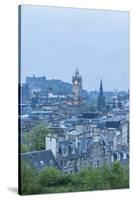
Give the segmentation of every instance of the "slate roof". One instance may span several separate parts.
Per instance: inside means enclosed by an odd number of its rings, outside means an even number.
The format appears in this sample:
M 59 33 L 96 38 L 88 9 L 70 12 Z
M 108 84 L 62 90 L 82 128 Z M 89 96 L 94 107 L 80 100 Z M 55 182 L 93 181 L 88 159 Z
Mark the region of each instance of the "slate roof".
M 106 126 L 106 121 L 104 120 L 100 121 L 97 122 L 97 127 L 100 128 L 105 128 Z
M 54 167 L 59 168 L 59 166 L 56 160 L 55 159 L 53 154 L 51 150 L 42 150 L 40 151 L 36 151 L 24 153 L 21 154 L 21 159 L 26 161 L 36 168 L 37 170 L 41 170 L 45 167 Z
M 68 145 L 72 142 L 69 140 L 62 140 L 64 141 L 60 141 L 59 144 L 62 145 Z
M 96 113 L 84 113 L 80 116 L 78 117 L 80 118 L 84 118 L 93 119 L 98 117 L 98 114 Z
M 81 141 L 81 147 L 79 148 L 75 148 L 74 146 L 75 150 L 75 152 L 76 153 L 72 154 L 70 146 L 70 145 L 73 143 L 68 140 L 59 142 L 60 145 L 64 145 L 68 150 L 68 154 L 64 156 L 63 156 L 61 152 L 60 151 L 60 155 L 62 159 L 62 160 L 66 160 L 77 159 L 84 156 L 86 154 L 88 154 L 92 145 L 92 143 L 93 143 L 91 138 L 80 138 L 79 141 Z
M 120 128 L 121 123 L 119 122 L 121 121 L 107 121 L 106 123 L 106 127 L 109 128 Z
M 97 127 L 100 128 L 118 128 L 116 129 L 120 128 L 121 124 L 121 121 L 122 120 L 113 118 L 109 120 L 102 120 L 97 123 Z

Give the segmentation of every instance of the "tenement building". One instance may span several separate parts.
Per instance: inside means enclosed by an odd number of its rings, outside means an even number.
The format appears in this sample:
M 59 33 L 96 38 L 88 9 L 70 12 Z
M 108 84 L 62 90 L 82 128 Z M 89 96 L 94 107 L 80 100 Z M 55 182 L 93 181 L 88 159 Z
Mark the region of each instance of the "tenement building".
M 117 160 L 124 164 L 128 163 L 129 156 L 128 151 L 128 123 L 125 119 L 117 118 L 113 118 L 111 119 L 103 120 L 99 119 L 86 122 L 86 123 L 82 120 L 77 120 L 72 128 L 67 129 L 65 133 L 64 132 L 64 137 L 55 135 L 48 135 L 46 138 L 46 150 L 50 149 L 53 153 L 59 165 L 61 170 L 66 173 L 74 173 L 81 170 L 82 168 L 89 167 L 95 168 L 96 167 L 100 167 L 106 164 L 111 166 L 113 162 Z

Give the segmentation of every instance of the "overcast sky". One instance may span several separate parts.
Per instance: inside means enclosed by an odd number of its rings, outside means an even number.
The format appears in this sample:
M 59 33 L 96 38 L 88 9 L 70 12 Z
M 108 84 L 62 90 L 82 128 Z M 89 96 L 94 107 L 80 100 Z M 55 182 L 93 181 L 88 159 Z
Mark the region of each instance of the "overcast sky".
M 121 90 L 127 90 L 129 87 L 129 12 L 115 11 L 94 10 L 65 8 L 59 8 L 39 6 L 22 6 L 21 37 L 21 74 L 22 82 L 24 82 L 26 76 L 32 76 L 33 74 L 37 76 L 46 76 L 47 79 L 60 79 L 67 82 L 71 82 L 72 76 L 76 67 L 78 68 L 83 80 L 83 88 L 89 90 L 99 89 L 99 85 L 100 79 L 102 79 L 104 90 L 112 90 L 116 89 Z

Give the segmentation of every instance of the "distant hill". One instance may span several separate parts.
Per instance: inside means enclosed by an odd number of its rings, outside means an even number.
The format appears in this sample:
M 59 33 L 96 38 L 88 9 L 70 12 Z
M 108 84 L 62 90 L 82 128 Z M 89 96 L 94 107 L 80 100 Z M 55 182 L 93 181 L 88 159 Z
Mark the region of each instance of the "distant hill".
M 55 79 L 47 80 L 46 77 L 36 77 L 32 76 L 34 77 L 27 77 L 26 80 L 26 84 L 29 85 L 30 89 L 36 88 L 40 88 L 45 93 L 46 93 L 50 90 L 55 94 L 65 94 L 63 95 L 71 94 L 72 92 L 72 84 L 71 84 L 67 82 L 63 82 L 65 81 Z M 82 90 L 81 93 L 83 96 L 87 96 L 87 92 L 86 90 Z

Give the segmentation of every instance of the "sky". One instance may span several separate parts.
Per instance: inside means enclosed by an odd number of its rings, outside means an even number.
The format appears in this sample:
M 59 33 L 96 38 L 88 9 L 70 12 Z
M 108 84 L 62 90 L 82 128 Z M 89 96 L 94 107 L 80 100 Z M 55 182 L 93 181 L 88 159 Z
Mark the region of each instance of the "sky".
M 21 81 L 25 82 L 25 76 L 46 76 L 47 79 L 59 79 L 71 83 L 75 69 L 78 68 L 83 80 L 83 88 L 87 90 L 95 90 L 99 89 L 100 79 L 102 79 L 104 90 L 127 90 L 129 87 L 129 13 L 121 11 L 92 10 L 84 9 L 51 7 L 39 6 L 29 6 L 23 5 L 21 12 Z

